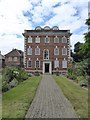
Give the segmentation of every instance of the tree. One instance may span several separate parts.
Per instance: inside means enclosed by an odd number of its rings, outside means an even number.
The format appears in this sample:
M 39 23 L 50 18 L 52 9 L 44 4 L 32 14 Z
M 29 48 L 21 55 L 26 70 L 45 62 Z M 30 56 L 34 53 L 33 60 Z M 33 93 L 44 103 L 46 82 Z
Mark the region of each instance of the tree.
M 84 57 L 82 53 L 82 51 L 80 54 L 81 46 L 83 43 L 77 42 L 74 46 L 74 54 L 71 50 L 71 55 L 73 58 L 75 62 L 77 62 L 82 61 L 83 57 Z
M 85 35 L 84 39 L 85 37 L 85 43 L 83 44 L 82 45 L 80 49 L 79 54 L 81 54 L 82 53 L 84 57 L 85 60 L 86 58 L 87 64 L 86 62 L 87 66 L 85 68 L 87 75 L 89 75 L 90 77 L 90 68 L 89 70 L 90 66 L 90 29 L 88 32 L 83 35 Z M 86 20 L 86 24 L 89 25 L 90 25 L 90 18 Z

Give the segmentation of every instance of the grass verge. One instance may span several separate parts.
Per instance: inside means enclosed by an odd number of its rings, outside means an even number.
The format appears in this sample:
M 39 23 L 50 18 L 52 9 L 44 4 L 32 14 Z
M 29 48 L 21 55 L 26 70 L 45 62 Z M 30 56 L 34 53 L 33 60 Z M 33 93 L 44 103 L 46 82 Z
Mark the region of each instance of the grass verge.
M 88 91 L 84 89 L 83 89 L 79 86 L 70 81 L 66 78 L 63 76 L 53 76 L 55 80 L 60 87 L 62 89 L 63 93 L 66 97 L 72 104 L 75 109 L 75 110 L 77 114 L 78 115 L 82 118 L 88 118 Z
M 19 85 L 16 87 L 5 93 L 4 93 L 2 97 L 3 97 L 3 103 L 2 101 L 3 106 L 2 111 L 2 117 L 5 118 L 24 118 L 31 103 L 36 92 L 36 90 L 41 79 L 41 78 L 42 77 L 38 76 L 39 77 L 35 76 L 33 77 L 32 77 L 27 80 L 23 82 Z

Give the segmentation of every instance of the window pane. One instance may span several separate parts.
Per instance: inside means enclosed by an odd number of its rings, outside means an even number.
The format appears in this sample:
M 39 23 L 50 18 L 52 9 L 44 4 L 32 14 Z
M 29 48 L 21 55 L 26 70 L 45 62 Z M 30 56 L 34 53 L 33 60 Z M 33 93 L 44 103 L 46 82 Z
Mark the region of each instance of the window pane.
M 14 61 L 17 61 L 17 57 L 14 57 Z
M 54 62 L 54 68 L 58 68 L 57 67 L 59 68 L 59 62 L 60 61 L 56 60 Z
M 35 55 L 40 55 L 40 48 L 35 48 Z
M 62 48 L 62 55 L 67 55 L 67 49 L 66 48 Z
M 28 37 L 28 43 L 32 43 L 32 37 Z
M 40 66 L 40 61 L 36 61 L 36 68 L 39 68 Z
M 32 48 L 28 48 L 27 54 L 30 55 L 32 55 Z
M 40 43 L 40 37 L 36 37 L 35 40 L 36 43 Z
M 64 60 L 62 62 L 62 68 L 67 68 L 67 62 L 68 61 Z
M 57 37 L 54 38 L 54 43 L 59 43 L 59 38 Z
M 49 43 L 50 42 L 50 38 L 48 37 L 45 38 L 45 43 Z
M 59 55 L 59 48 L 55 48 L 54 51 L 54 55 Z
M 62 43 L 67 43 L 67 38 L 65 37 L 62 38 Z
M 8 61 L 12 61 L 12 57 L 10 57 L 9 56 Z
M 28 62 L 28 67 L 32 67 L 32 65 L 30 64 L 32 64 L 30 60 Z
M 48 52 L 50 51 L 46 50 L 44 52 L 44 59 L 49 59 L 49 53 Z

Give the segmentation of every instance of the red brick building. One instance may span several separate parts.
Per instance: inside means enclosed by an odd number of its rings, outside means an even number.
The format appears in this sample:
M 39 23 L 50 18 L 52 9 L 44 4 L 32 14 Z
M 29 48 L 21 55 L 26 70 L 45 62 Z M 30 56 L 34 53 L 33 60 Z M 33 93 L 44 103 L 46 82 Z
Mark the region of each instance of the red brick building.
M 24 65 L 26 70 L 33 73 L 34 72 L 38 70 L 41 73 L 49 73 L 51 74 L 57 71 L 58 70 L 60 72 L 66 72 L 67 69 L 69 64 L 70 52 L 70 34 L 71 36 L 70 30 L 58 30 L 60 29 L 56 26 L 55 26 L 52 28 L 48 27 L 50 26 L 44 26 L 46 27 L 42 28 L 39 26 L 34 29 L 36 30 L 25 30 L 23 34 L 24 38 Z
M 22 51 L 17 49 L 12 49 L 12 51 L 11 51 L 5 55 L 5 65 L 8 66 L 14 66 L 23 67 L 24 66 L 23 63 L 23 56 L 24 56 Z

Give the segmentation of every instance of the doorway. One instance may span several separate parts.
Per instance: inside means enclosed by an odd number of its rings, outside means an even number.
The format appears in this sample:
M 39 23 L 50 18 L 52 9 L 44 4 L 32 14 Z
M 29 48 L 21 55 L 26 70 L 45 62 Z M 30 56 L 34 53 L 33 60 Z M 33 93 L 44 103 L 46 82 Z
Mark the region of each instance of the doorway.
M 45 63 L 45 73 L 49 73 L 49 63 Z

